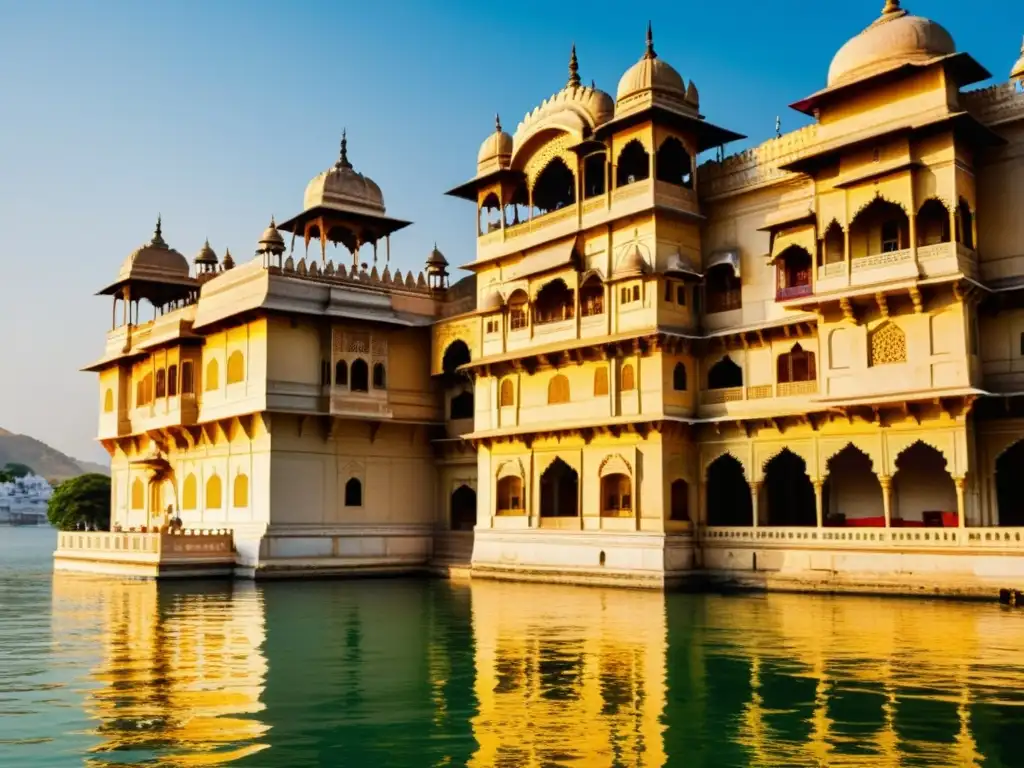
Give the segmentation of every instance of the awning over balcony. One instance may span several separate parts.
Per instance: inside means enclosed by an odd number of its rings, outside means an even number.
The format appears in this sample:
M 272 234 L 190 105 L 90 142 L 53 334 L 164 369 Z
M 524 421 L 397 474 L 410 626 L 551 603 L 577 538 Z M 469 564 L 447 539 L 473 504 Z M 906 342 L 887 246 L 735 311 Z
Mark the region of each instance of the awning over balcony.
M 577 238 L 573 237 L 566 240 L 532 251 L 527 252 L 521 260 L 515 264 L 505 268 L 503 277 L 506 282 L 534 275 L 569 265 L 571 261 Z
M 713 268 L 718 266 L 727 265 L 731 267 L 735 277 L 739 278 L 741 273 L 741 261 L 738 249 L 727 249 L 713 252 L 709 258 L 705 266 L 705 274 Z
M 774 264 L 777 258 L 790 247 L 797 247 L 806 251 L 809 257 L 813 260 L 816 250 L 815 228 L 812 222 L 798 226 L 795 226 L 777 233 L 774 238 L 768 264 Z
M 684 278 L 700 279 L 704 276 L 696 270 L 689 257 L 684 256 L 677 251 L 669 256 L 667 262 L 665 269 L 665 274 L 672 274 Z

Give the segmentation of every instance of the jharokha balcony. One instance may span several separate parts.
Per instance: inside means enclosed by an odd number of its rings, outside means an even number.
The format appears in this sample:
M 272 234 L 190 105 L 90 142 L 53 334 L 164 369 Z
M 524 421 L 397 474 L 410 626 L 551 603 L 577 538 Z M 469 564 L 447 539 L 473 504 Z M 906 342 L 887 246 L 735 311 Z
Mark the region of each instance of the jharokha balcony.
M 163 527 L 125 531 L 63 531 L 59 533 L 57 549 L 54 554 L 55 569 L 60 570 L 142 577 L 175 577 L 224 576 L 233 574 L 235 559 L 232 531 L 227 530 L 174 529 Z

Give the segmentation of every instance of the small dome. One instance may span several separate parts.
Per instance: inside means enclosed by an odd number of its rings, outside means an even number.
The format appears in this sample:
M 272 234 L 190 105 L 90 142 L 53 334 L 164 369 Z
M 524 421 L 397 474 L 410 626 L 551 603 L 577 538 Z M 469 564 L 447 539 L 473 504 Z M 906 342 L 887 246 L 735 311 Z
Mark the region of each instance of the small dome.
M 234 260 L 230 253 L 230 249 L 225 249 L 225 255 L 223 259 L 223 269 L 228 270 L 234 268 L 235 264 Z
M 163 239 L 161 220 L 158 218 L 154 235 L 149 243 L 138 248 L 129 255 L 122 264 L 118 276 L 118 281 L 135 280 L 154 282 L 176 282 L 190 280 L 190 269 L 188 261 L 181 253 L 169 247 Z
M 900 0 L 887 0 L 881 16 L 863 31 L 842 46 L 833 59 L 829 70 L 827 83 L 829 87 L 856 81 L 903 64 L 914 64 L 925 63 L 939 57 L 954 54 L 956 50 L 953 38 L 942 26 L 928 19 L 911 15 L 900 7 Z
M 426 265 L 428 269 L 443 269 L 448 266 L 448 262 L 435 243 L 434 247 L 426 260 Z
M 1019 82 L 1024 85 L 1024 45 L 1022 45 L 1020 56 L 1012 68 L 1010 74 L 1010 80 L 1014 82 Z
M 480 148 L 478 155 L 478 172 L 482 173 L 500 168 L 507 168 L 510 162 L 513 145 L 512 137 L 502 129 L 500 117 L 495 115 L 495 131 L 486 138 Z
M 686 109 L 695 113 L 698 107 L 698 96 L 696 86 L 691 83 L 689 89 L 678 71 L 658 56 L 654 50 L 652 29 L 649 23 L 647 34 L 645 53 L 640 60 L 626 71 L 620 79 L 616 94 L 616 116 L 651 106 L 655 101 L 666 102 L 664 106 Z
M 277 229 L 275 221 L 272 215 L 270 223 L 261 236 L 258 243 L 257 253 L 269 253 L 275 255 L 279 255 L 284 252 L 285 246 L 283 238 Z
M 323 206 L 347 210 L 364 211 L 376 214 L 383 214 L 385 210 L 383 195 L 378 185 L 371 179 L 355 171 L 347 156 L 347 137 L 343 131 L 339 160 L 329 169 L 317 175 L 307 186 L 304 196 L 304 209 L 309 209 L 319 206 Z
M 202 247 L 192 262 L 197 265 L 218 265 L 218 259 L 207 239 Z
M 629 277 L 641 275 L 647 271 L 647 264 L 640 250 L 640 245 L 635 245 L 620 262 L 615 271 L 615 277 Z
M 496 290 L 492 290 L 484 294 L 478 310 L 485 312 L 494 312 L 500 310 L 504 304 L 501 296 Z

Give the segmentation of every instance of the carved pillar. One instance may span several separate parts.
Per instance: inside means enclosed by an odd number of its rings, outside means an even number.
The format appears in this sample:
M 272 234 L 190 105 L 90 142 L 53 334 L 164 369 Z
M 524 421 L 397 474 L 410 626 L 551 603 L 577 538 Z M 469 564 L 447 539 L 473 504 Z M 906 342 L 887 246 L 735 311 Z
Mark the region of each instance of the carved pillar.
M 891 528 L 891 500 L 892 480 L 890 476 L 886 475 L 880 475 L 879 480 L 882 492 L 883 508 L 885 528 Z
M 957 499 L 958 527 L 962 529 L 966 527 L 965 502 L 966 477 L 955 477 L 954 482 L 956 491 Z
M 759 492 L 763 482 L 757 481 L 750 481 L 749 483 L 752 500 L 752 527 L 756 529 L 759 527 Z
M 815 494 L 816 508 L 816 524 L 819 529 L 823 526 L 823 482 L 820 480 L 814 480 L 813 485 Z

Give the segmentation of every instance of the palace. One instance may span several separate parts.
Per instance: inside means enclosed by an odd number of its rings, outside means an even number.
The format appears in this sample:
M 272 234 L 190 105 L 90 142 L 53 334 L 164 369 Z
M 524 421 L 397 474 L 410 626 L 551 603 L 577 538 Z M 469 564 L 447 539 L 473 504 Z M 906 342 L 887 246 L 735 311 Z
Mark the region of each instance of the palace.
M 247 264 L 203 245 L 193 264 L 165 242 L 159 221 L 153 239 L 130 255 L 103 294 L 113 298 L 114 313 L 103 356 L 86 369 L 99 374 L 99 439 L 113 457 L 112 533 L 62 533 L 56 567 L 172 576 L 227 571 L 243 576 L 440 571 L 494 577 L 658 587 L 709 580 L 754 587 L 988 594 L 1000 586 L 1024 588 L 1024 497 L 1013 484 L 1024 472 L 1024 108 L 1024 50 L 1005 84 L 968 89 L 991 75 L 939 25 L 887 1 L 881 15 L 834 55 L 824 88 L 792 104 L 814 122 L 736 155 L 722 147 L 743 137 L 704 118 L 697 86 L 657 55 L 651 30 L 612 95 L 583 82 L 574 48 L 566 84 L 525 116 L 510 136 L 499 121 L 480 146 L 474 178 L 448 192 L 477 207 L 477 254 L 456 283 L 436 246 L 418 275 L 391 270 L 389 236 L 409 223 L 389 217 L 380 187 L 353 167 L 344 136 L 338 161 L 307 184 L 301 212 L 266 229 Z M 139 321 L 141 302 L 154 306 L 154 320 Z

